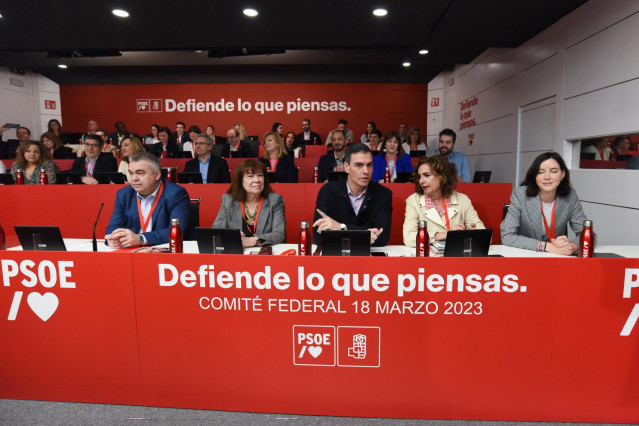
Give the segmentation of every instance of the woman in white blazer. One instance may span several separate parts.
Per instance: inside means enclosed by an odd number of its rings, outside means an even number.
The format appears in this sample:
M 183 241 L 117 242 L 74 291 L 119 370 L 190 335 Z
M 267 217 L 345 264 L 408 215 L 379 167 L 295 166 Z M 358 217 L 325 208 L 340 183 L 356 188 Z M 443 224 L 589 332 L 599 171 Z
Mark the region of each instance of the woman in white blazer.
M 503 245 L 525 249 L 550 252 L 555 254 L 572 255 L 577 249 L 577 243 L 583 228 L 583 222 L 586 218 L 576 193 L 570 185 L 569 172 L 561 156 L 554 152 L 547 152 L 538 156 L 530 167 L 522 184 L 512 192 L 507 214 L 500 226 Z M 567 236 L 567 227 L 569 223 L 576 236 L 571 241 Z
M 419 221 L 425 220 L 431 244 L 437 241 L 445 240 L 449 230 L 463 230 L 468 228 L 479 229 L 485 229 L 485 226 L 474 209 L 470 200 L 466 195 L 454 191 L 458 182 L 456 166 L 441 155 L 435 155 L 430 157 L 422 157 L 416 167 L 417 171 L 414 178 L 415 192 L 406 199 L 405 219 L 403 226 L 403 241 L 406 246 L 415 247 Z

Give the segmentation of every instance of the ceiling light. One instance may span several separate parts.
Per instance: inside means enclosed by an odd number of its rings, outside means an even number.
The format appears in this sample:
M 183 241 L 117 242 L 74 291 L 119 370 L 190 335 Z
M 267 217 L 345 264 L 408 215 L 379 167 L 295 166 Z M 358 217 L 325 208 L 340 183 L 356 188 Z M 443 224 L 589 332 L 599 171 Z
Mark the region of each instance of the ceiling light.
M 424 49 L 423 49 L 419 51 L 419 54 L 422 55 L 428 54 L 428 50 Z
M 388 12 L 386 11 L 388 10 L 381 8 L 377 8 L 379 9 L 375 9 L 373 12 L 374 15 L 380 17 L 386 16 Z
M 258 11 L 254 9 L 248 8 L 243 10 L 244 15 L 248 16 L 249 17 L 254 17 L 258 15 Z
M 411 63 L 407 61 L 406 61 L 401 64 L 405 67 L 410 67 L 411 65 Z
M 58 67 L 61 69 L 66 69 L 68 68 L 67 65 L 63 64 L 59 64 Z
M 3 17 L 1 13 L 0 16 L 1 19 Z
M 202 50 L 197 50 L 194 52 L 198 53 L 202 53 Z
M 115 9 L 111 11 L 115 16 L 123 18 L 129 17 L 129 13 L 127 11 L 119 9 Z

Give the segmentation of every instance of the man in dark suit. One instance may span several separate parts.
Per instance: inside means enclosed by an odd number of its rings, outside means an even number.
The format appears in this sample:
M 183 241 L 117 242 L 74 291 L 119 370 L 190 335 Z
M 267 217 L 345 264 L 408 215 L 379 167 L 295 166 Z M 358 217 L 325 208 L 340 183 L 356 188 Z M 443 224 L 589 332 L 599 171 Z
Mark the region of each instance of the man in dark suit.
M 295 142 L 294 147 L 305 145 L 323 145 L 319 134 L 311 131 L 311 121 L 308 119 L 304 119 L 302 122 L 302 127 L 303 131 L 295 136 Z
M 153 153 L 140 152 L 130 156 L 128 168 L 131 184 L 119 190 L 116 195 L 115 207 L 106 231 L 105 241 L 111 248 L 119 248 L 127 246 L 156 245 L 169 242 L 169 234 L 171 226 L 171 219 L 179 219 L 183 235 L 187 232 L 189 220 L 189 196 L 185 189 L 179 186 L 161 178 L 161 168 L 159 160 Z
M 346 141 L 344 132 L 340 130 L 334 130 L 331 134 L 331 139 L 334 150 L 320 157 L 318 165 L 319 182 L 328 182 L 328 171 L 344 171 L 345 145 Z
M 176 132 L 173 133 L 174 140 L 178 145 L 181 151 L 181 148 L 182 144 L 190 140 L 189 134 L 185 131 L 186 127 L 184 122 L 178 121 L 176 124 Z
M 358 143 L 350 146 L 346 151 L 344 159 L 344 168 L 348 175 L 346 182 L 342 180 L 326 183 L 320 190 L 317 197 L 313 228 L 313 238 L 316 245 L 321 245 L 321 232 L 325 230 L 369 230 L 371 234 L 371 244 L 375 246 L 384 246 L 389 239 L 391 228 L 392 202 L 392 192 L 387 188 L 371 180 L 373 172 L 373 154 L 365 144 Z
M 109 138 L 111 142 L 115 147 L 119 147 L 120 146 L 120 142 L 123 138 L 129 134 L 125 124 L 121 121 L 119 121 L 115 123 L 116 132 L 109 134 Z
M 231 181 L 229 169 L 226 160 L 211 155 L 211 151 L 213 146 L 213 140 L 206 134 L 199 134 L 193 143 L 194 149 L 198 157 L 186 162 L 184 172 L 201 173 L 203 183 L 230 183 Z
M 17 150 L 22 143 L 28 141 L 31 137 L 31 133 L 29 129 L 25 127 L 18 127 L 16 130 L 16 135 L 17 139 L 10 139 L 5 142 L 2 141 L 2 134 L 6 131 L 11 129 L 8 127 L 9 123 L 5 123 L 0 129 L 0 158 L 9 159 L 15 158 Z
M 239 131 L 234 128 L 232 128 L 227 131 L 227 141 L 223 148 L 222 153 L 222 157 L 227 158 L 247 158 L 248 156 L 249 146 L 248 142 L 241 141 L 239 137 L 240 135 Z
M 75 160 L 70 170 L 72 172 L 76 172 L 81 173 L 83 183 L 88 184 L 98 184 L 98 182 L 94 177 L 96 173 L 103 172 L 117 172 L 118 170 L 116 158 L 110 153 L 105 153 L 101 155 L 102 147 L 104 143 L 103 138 L 95 134 L 91 134 L 85 136 L 84 150 L 86 155 Z

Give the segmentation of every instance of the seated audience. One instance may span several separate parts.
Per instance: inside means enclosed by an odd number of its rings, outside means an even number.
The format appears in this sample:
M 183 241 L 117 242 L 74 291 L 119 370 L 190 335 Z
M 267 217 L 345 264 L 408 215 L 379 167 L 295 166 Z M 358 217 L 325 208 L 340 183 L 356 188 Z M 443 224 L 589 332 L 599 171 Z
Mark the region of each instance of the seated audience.
M 269 183 L 265 178 L 266 168 L 264 164 L 255 159 L 248 159 L 239 163 L 233 174 L 232 184 L 222 198 L 220 209 L 212 227 L 227 229 L 241 229 L 243 248 L 258 246 L 279 244 L 285 242 L 285 219 L 284 202 L 282 196 L 273 192 Z
M 94 134 L 99 127 L 98 123 L 94 120 L 90 120 L 87 124 L 87 132 L 82 135 L 79 141 L 72 142 L 74 143 L 78 143 L 84 144 L 86 136 Z
M 384 154 L 375 156 L 374 160 L 373 181 L 383 183 L 386 169 L 388 168 L 391 182 L 395 182 L 397 178 L 397 172 L 413 172 L 413 167 L 411 161 L 410 155 L 403 152 L 403 148 L 399 141 L 400 138 L 398 133 L 392 131 L 387 133 L 386 137 L 382 143 L 382 150 Z
M 271 132 L 277 133 L 283 140 L 284 137 L 284 128 L 282 124 L 277 122 L 273 124 Z
M 196 136 L 190 135 L 193 140 L 193 144 L 197 158 L 187 161 L 185 165 L 184 172 L 195 173 L 201 173 L 203 183 L 231 183 L 230 176 L 229 167 L 225 159 L 213 156 L 211 153 L 213 146 L 213 140 L 206 134 L 200 134 Z
M 116 131 L 110 134 L 109 137 L 111 144 L 118 148 L 122 139 L 131 133 L 127 130 L 126 125 L 121 121 L 115 122 L 115 126 Z
M 137 137 L 128 135 L 120 141 L 120 145 L 121 161 L 118 167 L 118 172 L 119 172 L 125 175 L 125 181 L 128 182 L 129 178 L 128 170 L 129 158 L 134 154 L 140 152 L 144 152 L 145 150 L 141 142 Z
M 244 126 L 240 123 L 235 123 L 233 126 L 238 133 L 239 140 L 246 143 L 248 140 L 247 132 Z
M 592 144 L 583 149 L 582 153 L 588 153 L 595 154 L 595 160 L 601 160 L 608 161 L 610 158 L 611 148 L 609 147 L 610 143 L 609 138 L 599 138 Z
M 188 131 L 189 137 L 189 141 L 183 143 L 182 146 L 182 150 L 183 152 L 188 151 L 191 153 L 191 158 L 194 157 L 193 151 L 194 152 L 193 142 L 198 136 L 198 135 L 202 133 L 201 129 L 197 125 L 193 125 L 189 127 Z
M 334 130 L 329 136 L 333 147 L 333 151 L 321 156 L 318 162 L 318 168 L 319 182 L 328 182 L 328 171 L 344 171 L 345 143 L 345 135 L 343 131 L 339 130 Z
M 15 182 L 17 182 L 17 172 L 19 168 L 22 171 L 25 184 L 40 184 L 40 178 L 41 170 L 44 169 L 48 179 L 48 184 L 55 184 L 56 178 L 57 164 L 53 162 L 49 153 L 41 142 L 37 141 L 27 141 L 20 145 L 17 152 L 16 159 L 11 168 L 11 173 Z
M 302 132 L 295 136 L 295 146 L 308 145 L 321 145 L 321 138 L 319 134 L 311 130 L 311 123 L 310 119 L 303 119 L 302 124 Z
M 114 210 L 106 230 L 105 242 L 112 248 L 119 248 L 132 246 L 165 244 L 169 242 L 170 223 L 173 218 L 180 220 L 180 227 L 184 236 L 188 228 L 189 220 L 189 196 L 185 189 L 180 186 L 161 178 L 161 168 L 159 160 L 155 154 L 144 152 L 138 152 L 129 157 L 128 170 L 130 184 L 117 191 Z
M 611 154 L 615 154 L 614 155 L 615 160 L 619 156 L 624 155 L 628 155 L 628 151 L 630 147 L 630 140 L 628 136 L 620 136 L 616 137 L 611 146 L 612 152 Z
M 372 151 L 382 151 L 383 147 L 381 142 L 382 138 L 382 133 L 379 129 L 374 129 L 368 136 L 369 140 L 370 141 L 365 143 L 371 150 Z
M 102 137 L 96 134 L 90 134 L 85 136 L 84 150 L 86 156 L 75 159 L 70 171 L 80 173 L 82 177 L 82 182 L 86 184 L 98 184 L 98 182 L 94 177 L 95 174 L 101 172 L 117 172 L 118 168 L 116 158 L 112 155 L 108 153 L 100 155 L 104 141 Z
M 109 153 L 115 157 L 117 156 L 117 148 L 114 144 L 112 139 L 108 136 L 106 131 L 102 129 L 97 129 L 94 134 L 100 136 L 104 142 L 101 151 L 104 153 Z
M 213 125 L 209 124 L 210 125 L 207 125 L 205 129 L 205 133 L 212 139 L 214 145 L 215 143 L 216 145 L 216 140 L 215 129 Z
M 453 150 L 455 145 L 456 138 L 456 134 L 452 129 L 446 128 L 439 133 L 439 140 L 438 147 L 439 153 L 445 157 L 456 166 L 459 180 L 463 182 L 471 182 L 469 163 L 465 154 Z
M 417 172 L 414 178 L 415 192 L 406 199 L 405 219 L 403 226 L 403 241 L 406 246 L 415 247 L 419 221 L 426 221 L 427 231 L 429 235 L 430 243 L 446 239 L 448 230 L 481 229 L 486 228 L 474 209 L 470 200 L 465 194 L 459 193 L 455 190 L 458 182 L 456 166 L 440 155 L 435 155 L 430 157 L 422 157 L 416 167 Z
M 296 137 L 295 132 L 290 131 L 286 134 L 285 143 L 285 147 L 286 153 L 290 156 L 294 158 L 298 158 L 302 149 L 302 145 L 296 145 L 295 139 Z
M 145 140 L 144 141 L 145 145 L 151 145 L 160 142 L 158 133 L 159 135 L 160 126 L 157 124 L 152 124 L 150 128 L 150 130 L 151 134 L 145 136 Z
M 227 141 L 223 148 L 222 153 L 222 157 L 227 158 L 245 158 L 248 156 L 249 146 L 248 141 L 245 142 L 241 137 L 240 131 L 234 128 L 230 128 L 227 133 Z
M 28 128 L 21 126 L 16 129 L 16 135 L 17 139 L 10 139 L 5 142 L 2 141 L 2 134 L 6 131 L 11 130 L 8 126 L 9 123 L 5 123 L 0 129 L 0 158 L 10 159 L 15 158 L 18 149 L 20 145 L 25 143 L 30 140 L 31 134 L 30 130 Z
M 159 128 L 158 137 L 161 142 L 155 143 L 152 147 L 152 151 L 155 152 L 158 157 L 175 158 L 180 150 L 179 146 L 173 139 L 173 135 L 169 128 L 163 126 Z M 184 134 L 184 138 L 189 137 Z
M 325 230 L 340 230 L 343 224 L 347 230 L 371 230 L 371 244 L 375 246 L 385 246 L 391 234 L 392 193 L 389 189 L 371 180 L 373 169 L 373 154 L 365 144 L 358 143 L 350 146 L 346 151 L 344 158 L 344 169 L 347 173 L 347 181 L 342 180 L 330 182 L 322 186 L 317 196 L 313 227 L 313 236 L 315 244 L 321 245 L 321 232 Z M 339 131 L 340 137 L 343 137 L 343 132 Z
M 189 137 L 188 133 L 185 132 L 186 126 L 185 128 L 185 123 L 179 120 L 176 124 L 176 132 L 173 133 L 173 141 L 175 141 L 176 145 L 180 147 L 182 146 L 182 144 L 190 140 Z
M 69 135 L 65 134 L 63 130 L 62 126 L 59 120 L 55 119 L 50 119 L 47 124 L 47 132 L 51 132 L 55 134 L 59 137 L 63 144 L 77 143 L 77 141 L 69 140 Z
M 354 135 L 352 130 L 347 128 L 347 119 L 340 119 L 338 122 L 338 128 L 332 131 L 329 135 L 326 141 L 326 145 L 330 146 L 332 142 L 332 133 L 336 130 L 340 130 L 344 134 L 345 140 L 345 145 L 350 145 L 354 140 Z
M 73 150 L 70 148 L 64 146 L 62 141 L 56 133 L 52 132 L 46 132 L 42 134 L 40 139 L 52 158 L 57 159 L 66 158 L 70 158 L 69 154 L 73 154 Z
M 408 132 L 406 138 L 406 142 L 402 145 L 405 152 L 410 154 L 410 151 L 425 151 L 426 156 L 428 153 L 427 145 L 422 141 L 421 134 L 419 128 L 413 126 Z
M 264 154 L 259 160 L 266 166 L 267 170 L 275 173 L 276 183 L 297 183 L 297 178 L 296 167 L 293 158 L 287 154 L 283 141 L 279 134 L 275 132 L 270 132 L 265 134 L 263 138 Z
M 405 122 L 401 122 L 398 129 L 399 138 L 400 136 L 400 141 L 402 144 L 407 142 L 407 130 L 408 128 L 406 123 Z
M 361 135 L 360 138 L 360 142 L 365 144 L 369 142 L 369 137 L 371 133 L 375 130 L 376 130 L 376 126 L 375 122 L 371 121 L 366 124 L 366 132 Z
M 577 250 L 577 243 L 583 228 L 583 223 L 586 218 L 576 192 L 571 187 L 568 170 L 561 156 L 554 152 L 547 152 L 538 156 L 528 170 L 523 183 L 512 192 L 507 214 L 501 225 L 502 244 L 518 248 L 548 252 L 563 255 L 570 255 Z M 567 236 L 567 227 L 568 223 L 576 235 L 575 239 L 569 240 Z

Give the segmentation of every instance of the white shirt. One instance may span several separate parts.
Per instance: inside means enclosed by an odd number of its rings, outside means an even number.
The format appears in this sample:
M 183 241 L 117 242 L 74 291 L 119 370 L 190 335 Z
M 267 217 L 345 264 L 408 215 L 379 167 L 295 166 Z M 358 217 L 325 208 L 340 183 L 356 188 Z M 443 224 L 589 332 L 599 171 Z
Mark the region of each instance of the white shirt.
M 146 220 L 149 214 L 155 200 L 161 184 L 160 184 L 152 194 L 145 198 L 138 193 L 136 195 L 140 202 L 142 213 L 143 220 Z M 147 228 L 144 230 L 141 229 L 140 232 L 150 232 L 152 229 L 152 218 L 150 218 L 148 222 Z

